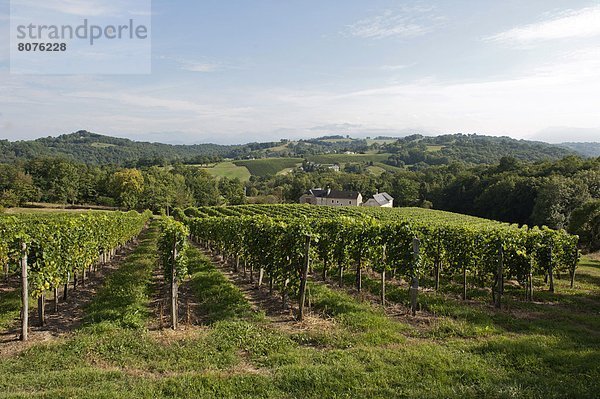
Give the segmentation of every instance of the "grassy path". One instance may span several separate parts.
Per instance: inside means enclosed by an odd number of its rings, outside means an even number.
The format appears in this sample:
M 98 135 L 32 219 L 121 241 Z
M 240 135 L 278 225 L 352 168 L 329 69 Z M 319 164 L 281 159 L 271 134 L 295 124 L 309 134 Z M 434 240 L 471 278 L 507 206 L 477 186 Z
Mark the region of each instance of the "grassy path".
M 322 284 L 311 284 L 313 308 L 324 322 L 317 324 L 305 323 L 294 329 L 278 328 L 267 318 L 255 312 L 243 293 L 204 255 L 194 248 L 190 250 L 190 278 L 187 288 L 196 301 L 194 309 L 199 325 L 177 331 L 150 331 L 147 327 L 152 321 L 149 303 L 153 295 L 152 275 L 156 262 L 156 231 L 153 227 L 143 235 L 139 246 L 110 277 L 87 310 L 86 323 L 73 336 L 33 346 L 20 355 L 0 360 L 0 398 L 71 398 L 155 398 L 159 397 L 236 398 L 507 398 L 597 398 L 600 376 L 598 347 L 576 343 L 568 336 L 532 333 L 522 334 L 503 332 L 483 338 L 415 337 L 413 326 L 390 318 L 379 307 Z
M 11 289 L 7 287 L 7 288 L 0 291 L 0 332 L 3 332 L 13 325 L 15 321 L 20 315 L 21 300 L 20 295 L 22 290 L 16 289 Z
M 196 319 L 203 324 L 210 324 L 224 320 L 250 319 L 260 317 L 252 309 L 249 303 L 239 289 L 232 285 L 226 277 L 216 269 L 209 258 L 201 252 L 198 248 L 191 246 L 188 250 L 189 267 L 190 277 L 189 283 L 190 293 L 197 302 L 195 307 Z

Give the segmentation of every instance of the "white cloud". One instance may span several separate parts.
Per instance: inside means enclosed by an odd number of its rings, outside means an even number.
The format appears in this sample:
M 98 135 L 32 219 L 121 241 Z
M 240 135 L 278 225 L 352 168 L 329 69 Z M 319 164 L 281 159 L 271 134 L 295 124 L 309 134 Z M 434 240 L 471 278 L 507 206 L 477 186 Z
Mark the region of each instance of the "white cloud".
M 181 69 L 186 71 L 206 73 L 214 72 L 221 69 L 221 65 L 216 63 L 197 62 L 187 61 L 181 63 L 180 68 Z
M 326 131 L 339 133 L 342 132 L 346 132 L 353 129 L 359 129 L 365 127 L 359 124 L 345 123 L 333 123 L 331 124 L 323 125 L 311 127 L 307 130 L 321 132 Z
M 508 77 L 479 81 L 446 82 L 430 79 L 363 89 L 349 92 L 315 91 L 274 91 L 252 100 L 274 105 L 277 109 L 290 111 L 279 114 L 275 113 L 271 121 L 284 126 L 305 126 L 306 120 L 314 121 L 316 125 L 338 120 L 363 126 L 367 129 L 384 129 L 394 131 L 413 126 L 427 126 L 445 132 L 476 132 L 486 134 L 508 135 L 523 138 L 549 126 L 571 126 L 575 123 L 582 127 L 600 127 L 600 116 L 597 112 L 597 94 L 600 90 L 600 47 L 561 55 L 556 62 L 541 65 L 514 77 Z
M 178 57 L 164 56 L 160 56 L 159 58 L 166 61 L 173 62 L 181 70 L 192 72 L 207 73 L 215 72 L 226 69 L 232 69 L 233 67 L 220 62 L 205 60 L 195 60 Z
M 551 62 L 524 67 L 521 73 L 484 80 L 441 81 L 433 77 L 388 85 L 366 86 L 358 90 L 326 89 L 324 85 L 318 89 L 273 88 L 240 86 L 226 90 L 204 92 L 196 79 L 182 81 L 178 86 L 165 82 L 134 88 L 109 78 L 45 77 L 14 77 L 0 74 L 0 108 L 3 114 L 0 127 L 11 123 L 11 130 L 1 130 L 3 137 L 25 133 L 38 136 L 73 131 L 83 128 L 108 134 L 115 132 L 137 138 L 189 142 L 209 141 L 230 143 L 282 138 L 311 137 L 331 132 L 347 132 L 353 135 L 383 135 L 400 134 L 407 128 L 423 125 L 436 132 L 474 132 L 525 138 L 550 126 L 577 126 L 583 128 L 596 128 L 600 126 L 600 115 L 597 111 L 597 95 L 600 91 L 600 46 L 554 55 Z M 153 137 L 146 132 L 164 132 Z M 412 129 L 405 132 L 423 131 Z
M 382 39 L 392 37 L 414 37 L 423 35 L 433 30 L 437 23 L 443 19 L 436 14 L 434 8 L 430 7 L 415 7 L 411 8 L 404 8 L 398 12 L 390 10 L 386 10 L 383 14 L 361 20 L 351 25 L 347 26 L 346 35 L 355 37 L 375 39 Z
M 193 101 L 167 98 L 163 96 L 158 97 L 144 94 L 121 92 L 115 94 L 107 92 L 82 91 L 65 94 L 67 96 L 81 99 L 104 100 L 129 106 L 133 106 L 137 109 L 152 108 L 175 112 L 192 113 L 200 117 L 209 117 L 213 118 L 234 117 L 249 113 L 253 109 L 246 107 L 231 107 L 215 105 L 208 101 L 204 102 Z
M 600 6 L 596 6 L 575 10 L 570 10 L 554 16 L 550 19 L 527 25 L 513 28 L 486 38 L 485 40 L 490 41 L 502 42 L 520 44 L 530 44 L 536 42 L 574 38 L 587 38 L 600 36 Z
M 384 65 L 380 67 L 381 70 L 388 71 L 394 71 L 403 70 L 411 67 L 415 65 L 413 64 L 399 64 L 395 65 Z

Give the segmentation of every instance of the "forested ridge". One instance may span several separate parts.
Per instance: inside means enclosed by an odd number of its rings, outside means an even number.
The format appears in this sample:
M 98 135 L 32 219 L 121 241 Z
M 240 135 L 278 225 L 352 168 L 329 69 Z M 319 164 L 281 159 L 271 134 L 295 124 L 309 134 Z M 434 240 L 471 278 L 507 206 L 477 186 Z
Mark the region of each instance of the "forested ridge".
M 571 149 L 540 142 L 517 140 L 507 137 L 495 137 L 472 134 L 457 134 L 428 137 L 415 135 L 399 138 L 352 139 L 348 136 L 327 136 L 319 138 L 294 141 L 283 139 L 277 142 L 251 143 L 235 145 L 202 144 L 184 145 L 175 145 L 133 141 L 128 139 L 112 137 L 84 131 L 79 131 L 75 133 L 26 141 L 16 141 L 0 140 L 0 162 L 10 162 L 46 156 L 58 156 L 83 163 L 100 165 L 113 164 L 129 166 L 145 166 L 176 162 L 199 164 L 217 161 L 224 158 L 239 159 L 270 157 L 305 157 L 311 155 L 338 153 L 349 151 L 360 153 L 369 152 L 389 153 L 395 155 L 389 160 L 392 165 L 421 163 L 434 164 L 446 164 L 453 161 L 462 161 L 472 163 L 496 163 L 502 156 L 511 156 L 521 160 L 534 161 L 548 159 L 558 159 L 584 149 L 577 147 Z M 582 155 L 590 155 L 588 151 Z

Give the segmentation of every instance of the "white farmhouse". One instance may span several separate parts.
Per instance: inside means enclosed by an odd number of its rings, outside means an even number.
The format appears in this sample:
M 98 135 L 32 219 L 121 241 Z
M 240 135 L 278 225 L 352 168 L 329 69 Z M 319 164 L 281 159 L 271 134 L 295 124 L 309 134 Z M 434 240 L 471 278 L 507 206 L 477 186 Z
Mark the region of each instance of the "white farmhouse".
M 340 191 L 328 189 L 322 189 L 318 188 L 308 190 L 300 199 L 300 203 L 305 204 L 309 204 L 323 206 L 360 206 L 363 200 L 362 196 L 359 192 L 351 191 Z
M 372 199 L 371 197 L 369 200 L 362 204 L 362 206 L 373 207 L 389 207 L 389 208 L 393 207 L 393 204 L 394 198 L 389 195 L 390 194 L 383 192 L 385 193 L 381 193 L 375 194 Z

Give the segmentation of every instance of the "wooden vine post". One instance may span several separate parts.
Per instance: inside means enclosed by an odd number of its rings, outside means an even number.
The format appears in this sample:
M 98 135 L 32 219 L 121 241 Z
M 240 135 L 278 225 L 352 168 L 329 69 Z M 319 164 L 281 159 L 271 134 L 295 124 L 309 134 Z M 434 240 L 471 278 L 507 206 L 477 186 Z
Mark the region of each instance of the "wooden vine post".
M 310 253 L 311 237 L 307 234 L 305 244 L 304 263 L 302 268 L 300 286 L 299 311 L 298 316 L 298 320 L 302 321 L 304 317 L 304 310 L 306 298 L 306 292 L 307 284 L 308 272 L 310 261 Z
M 549 281 L 549 292 L 553 293 L 555 292 L 554 283 L 554 279 L 553 260 L 554 262 L 553 255 L 553 245 L 550 245 L 549 252 L 549 263 L 548 267 Z
M 571 266 L 569 271 L 570 273 L 570 288 L 572 289 L 574 288 L 575 276 L 577 266 L 579 258 L 579 250 L 577 247 L 573 250 L 575 251 L 575 255 L 574 260 Z
M 27 245 L 23 242 L 21 242 L 21 297 L 22 301 L 21 320 L 21 341 L 28 341 L 28 327 L 29 305 L 28 277 L 27 252 Z
M 358 262 L 357 263 L 355 282 L 357 291 L 360 293 L 362 290 L 362 258 L 359 258 Z
M 171 280 L 171 311 L 172 329 L 176 330 L 178 326 L 178 293 L 176 269 L 177 251 L 177 237 L 178 236 L 174 235 L 172 254 Z
M 467 299 L 467 269 L 466 262 L 463 260 L 461 261 L 462 265 L 462 287 L 463 285 L 462 299 L 465 300 Z
M 65 281 L 63 289 L 63 301 L 66 301 L 68 297 L 68 289 L 70 278 L 70 272 L 68 272 L 67 275 L 66 281 Z
M 412 277 L 411 286 L 409 290 L 412 316 L 415 316 L 417 309 L 417 303 L 419 284 L 419 280 L 417 274 L 417 270 L 419 261 L 420 243 L 419 239 L 415 237 L 413 240 L 413 254 L 412 273 Z
M 527 280 L 527 300 L 529 301 L 533 301 L 533 264 L 534 260 L 532 256 L 529 263 L 529 266 Z
M 435 284 L 435 291 L 439 291 L 440 279 L 441 258 L 440 251 L 440 244 L 438 240 L 436 248 L 436 253 L 434 262 Z
M 58 287 L 54 287 L 53 291 L 54 295 L 54 312 L 57 313 L 58 313 L 59 301 L 59 296 L 58 291 L 59 293 Z
M 498 266 L 496 278 L 496 290 L 494 298 L 494 304 L 496 308 L 501 309 L 501 299 L 503 294 L 504 288 L 504 270 L 503 272 L 504 264 L 504 256 L 503 247 L 502 243 L 499 243 L 498 254 Z
M 45 296 L 45 291 L 41 291 L 43 292 L 38 296 L 38 312 L 39 326 L 44 328 L 45 324 L 45 301 L 46 303 Z
M 381 283 L 381 303 L 385 308 L 386 302 L 385 298 L 386 296 L 386 247 L 384 244 L 382 252 L 382 262 Z

